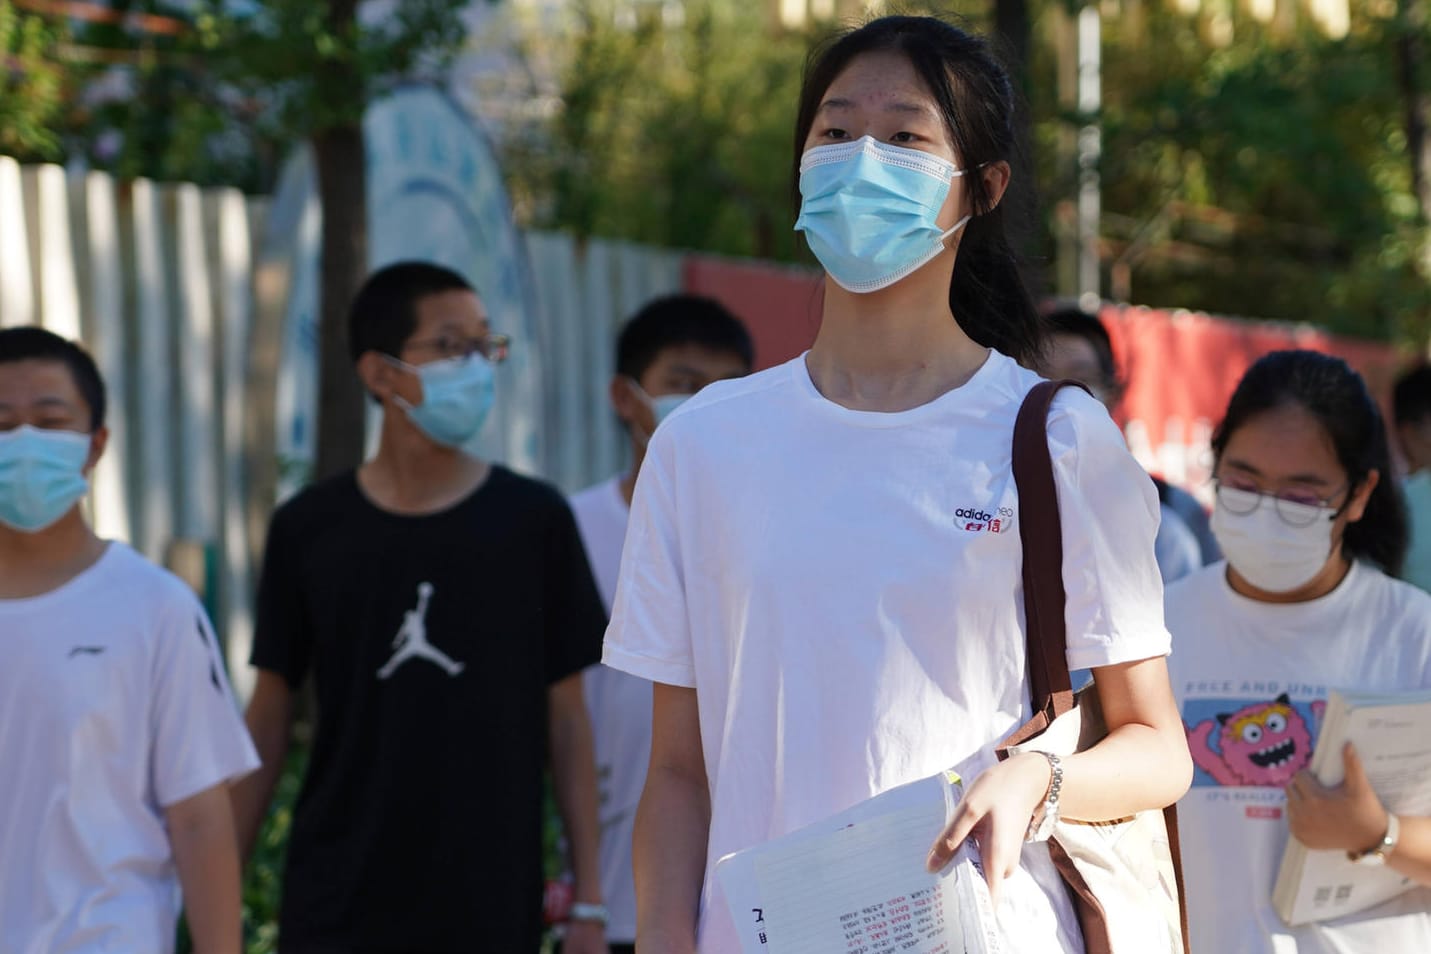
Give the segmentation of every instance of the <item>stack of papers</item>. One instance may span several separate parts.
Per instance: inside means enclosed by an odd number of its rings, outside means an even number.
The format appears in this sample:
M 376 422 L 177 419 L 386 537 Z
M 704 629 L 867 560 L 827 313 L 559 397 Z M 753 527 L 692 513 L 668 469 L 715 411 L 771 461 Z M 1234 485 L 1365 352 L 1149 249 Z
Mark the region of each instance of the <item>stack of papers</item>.
M 932 874 L 924 868 L 928 851 L 963 794 L 959 776 L 949 771 L 891 790 L 830 818 L 770 842 L 723 857 L 715 870 L 741 937 L 743 954 L 999 954 L 1001 947 L 993 908 L 975 848 L 967 841 L 944 870 Z

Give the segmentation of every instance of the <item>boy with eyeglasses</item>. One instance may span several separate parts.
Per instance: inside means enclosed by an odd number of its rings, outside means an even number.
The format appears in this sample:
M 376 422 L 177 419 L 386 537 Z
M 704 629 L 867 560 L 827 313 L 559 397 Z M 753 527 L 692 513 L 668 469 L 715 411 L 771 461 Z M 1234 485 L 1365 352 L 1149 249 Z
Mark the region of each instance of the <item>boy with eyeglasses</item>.
M 233 701 L 217 643 L 201 605 L 187 586 L 122 543 L 96 537 L 81 508 L 90 473 L 107 447 L 105 384 L 91 358 L 81 347 L 35 326 L 0 329 L 0 701 L 0 951 L 15 954 L 92 951 L 172 952 L 181 896 L 196 951 L 238 954 L 241 940 L 239 866 L 227 783 L 257 767 L 257 758 Z
M 541 937 L 543 772 L 548 757 L 571 851 L 577 900 L 599 906 L 594 769 L 580 671 L 597 659 L 605 619 L 570 511 L 556 490 L 463 451 L 480 430 L 494 399 L 494 366 L 505 356 L 507 341 L 491 331 L 481 299 L 461 276 L 432 264 L 411 262 L 386 267 L 370 277 L 350 308 L 350 347 L 359 377 L 383 412 L 379 450 L 357 469 L 311 486 L 274 513 L 258 595 L 253 663 L 260 671 L 247 717 L 264 765 L 235 795 L 240 844 L 251 851 L 288 749 L 295 694 L 311 670 L 319 710 L 310 761 L 292 823 L 280 921 L 279 949 L 286 953 L 536 951 Z M 575 926 L 569 944 L 583 954 L 606 951 L 599 924 Z

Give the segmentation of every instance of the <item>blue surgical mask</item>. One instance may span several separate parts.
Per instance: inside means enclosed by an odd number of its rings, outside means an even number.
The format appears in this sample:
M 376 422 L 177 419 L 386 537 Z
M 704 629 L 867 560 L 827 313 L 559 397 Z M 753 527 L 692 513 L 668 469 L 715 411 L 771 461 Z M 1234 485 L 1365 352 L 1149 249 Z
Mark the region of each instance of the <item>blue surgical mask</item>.
M 627 376 L 626 379 L 636 393 L 651 410 L 657 426 L 694 395 L 689 393 L 674 393 L 651 397 L 634 377 Z
M 885 144 L 867 136 L 855 141 L 816 147 L 804 152 L 800 167 L 801 212 L 794 229 L 805 232 L 808 244 L 832 279 L 848 292 L 865 293 L 881 290 L 912 273 L 944 251 L 944 241 L 970 221 L 967 215 L 946 231 L 935 222 L 948 196 L 952 179 L 965 173 L 946 160 L 923 152 Z
M 436 361 L 414 367 L 391 357 L 389 361 L 418 375 L 423 391 L 423 403 L 413 406 L 398 396 L 395 400 L 417 427 L 435 442 L 453 448 L 463 446 L 479 432 L 495 400 L 495 378 L 493 365 L 480 354 L 474 354 Z
M 89 456 L 92 441 L 90 435 L 62 430 L 41 429 L 23 425 L 0 434 L 0 523 L 26 533 L 36 533 L 56 523 L 87 493 L 89 486 L 83 471 Z

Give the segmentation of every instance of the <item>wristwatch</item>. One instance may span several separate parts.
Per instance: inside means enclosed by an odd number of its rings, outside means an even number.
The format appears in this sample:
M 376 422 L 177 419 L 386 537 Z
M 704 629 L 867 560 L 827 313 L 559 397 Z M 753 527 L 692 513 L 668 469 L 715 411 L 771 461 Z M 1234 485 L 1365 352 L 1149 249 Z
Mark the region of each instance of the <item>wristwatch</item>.
M 583 902 L 575 902 L 570 906 L 568 920 L 572 921 L 593 922 L 605 925 L 609 920 L 609 912 L 605 905 Z
M 1396 815 L 1388 813 L 1387 829 L 1379 842 L 1372 848 L 1362 852 L 1347 851 L 1348 859 L 1356 863 L 1369 866 L 1382 866 L 1386 864 L 1388 857 L 1397 845 L 1399 837 L 1399 822 Z

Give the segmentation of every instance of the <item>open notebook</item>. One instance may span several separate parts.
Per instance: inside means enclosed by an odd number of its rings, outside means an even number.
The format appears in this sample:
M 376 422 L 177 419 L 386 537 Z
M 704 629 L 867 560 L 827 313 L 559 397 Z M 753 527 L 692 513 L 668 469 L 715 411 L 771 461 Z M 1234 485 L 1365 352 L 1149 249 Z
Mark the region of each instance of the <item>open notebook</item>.
M 925 871 L 926 853 L 963 793 L 958 775 L 948 771 L 883 793 L 844 812 L 780 838 L 721 858 L 715 870 L 741 937 L 743 954 L 876 954 L 887 951 L 908 954 L 1000 954 L 1000 942 L 991 902 L 975 850 L 968 842 L 941 873 Z

